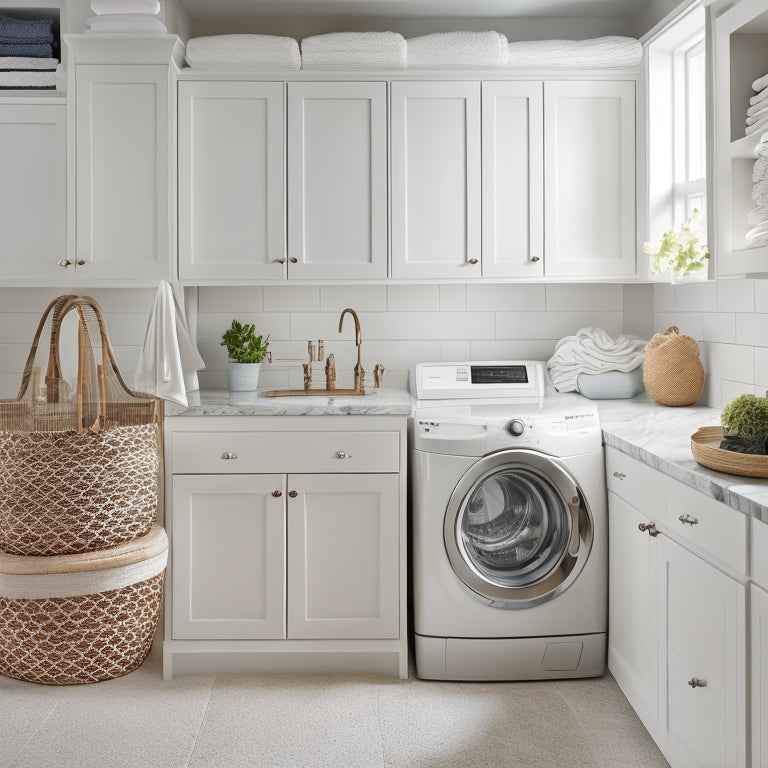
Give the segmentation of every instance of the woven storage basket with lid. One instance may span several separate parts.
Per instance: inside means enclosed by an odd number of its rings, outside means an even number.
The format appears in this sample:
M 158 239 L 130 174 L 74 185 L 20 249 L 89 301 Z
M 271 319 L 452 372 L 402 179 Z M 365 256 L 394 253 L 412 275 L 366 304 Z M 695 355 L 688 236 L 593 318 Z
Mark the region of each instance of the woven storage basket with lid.
M 101 310 L 93 298 L 64 295 L 51 302 L 40 319 L 16 399 L 0 401 L 0 550 L 11 554 L 49 556 L 81 553 L 115 546 L 147 534 L 157 518 L 162 400 L 129 390 L 119 371 Z M 61 368 L 62 326 L 68 316 L 74 320 L 72 349 L 77 352 L 76 371 L 67 379 Z M 48 350 L 38 344 L 44 332 L 50 332 Z
M 680 334 L 677 327 L 672 326 L 663 333 L 656 333 L 648 342 L 643 368 L 643 382 L 648 393 L 657 403 L 667 406 L 689 406 L 697 402 L 703 390 L 705 375 L 699 356 L 699 346 L 691 336 Z
M 32 682 L 60 685 L 96 682 L 124 675 L 140 666 L 150 651 L 160 613 L 169 540 L 161 527 L 153 526 L 150 532 L 141 538 L 114 548 L 81 554 L 41 557 L 0 554 L 0 674 Z

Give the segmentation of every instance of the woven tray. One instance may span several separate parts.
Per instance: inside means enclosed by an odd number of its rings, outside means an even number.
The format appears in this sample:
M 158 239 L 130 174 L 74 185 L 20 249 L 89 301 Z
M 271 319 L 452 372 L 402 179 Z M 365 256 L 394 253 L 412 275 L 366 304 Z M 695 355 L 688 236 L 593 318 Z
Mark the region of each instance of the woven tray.
M 718 448 L 723 436 L 722 428 L 718 426 L 701 427 L 691 437 L 691 450 L 694 458 L 698 463 L 711 469 L 735 475 L 764 478 L 768 478 L 768 456 L 743 454 Z

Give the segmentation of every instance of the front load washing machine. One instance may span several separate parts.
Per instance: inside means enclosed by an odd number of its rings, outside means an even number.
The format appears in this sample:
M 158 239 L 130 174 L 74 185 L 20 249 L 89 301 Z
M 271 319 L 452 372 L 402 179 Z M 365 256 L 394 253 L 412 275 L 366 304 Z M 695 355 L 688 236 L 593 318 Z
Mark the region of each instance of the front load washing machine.
M 411 390 L 417 401 L 410 425 L 410 462 L 413 562 L 413 614 L 416 674 L 419 678 L 451 680 L 515 680 L 597 676 L 605 672 L 607 619 L 607 509 L 602 438 L 596 405 L 576 395 L 545 395 L 545 367 L 541 361 L 485 362 L 419 364 L 411 370 Z

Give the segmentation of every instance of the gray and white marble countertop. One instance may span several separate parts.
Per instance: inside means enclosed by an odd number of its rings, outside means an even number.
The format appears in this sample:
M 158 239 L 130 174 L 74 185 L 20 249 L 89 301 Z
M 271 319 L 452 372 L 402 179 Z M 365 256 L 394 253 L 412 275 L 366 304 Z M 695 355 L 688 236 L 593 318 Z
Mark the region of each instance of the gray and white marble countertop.
M 768 480 L 734 475 L 711 470 L 697 463 L 691 453 L 690 438 L 700 427 L 720 425 L 720 409 L 697 406 L 675 408 L 660 406 L 649 399 L 637 398 L 632 400 L 597 401 L 605 445 L 613 447 L 731 507 L 768 524 Z
M 661 406 L 644 396 L 630 400 L 607 400 L 597 401 L 605 445 L 613 447 L 729 506 L 768 524 L 768 480 L 732 475 L 711 470 L 695 462 L 690 447 L 690 436 L 702 426 L 720 425 L 719 409 L 697 406 L 677 408 Z M 263 397 L 259 392 L 230 393 L 225 390 L 190 393 L 188 408 L 166 401 L 165 416 L 259 416 L 410 415 L 414 402 L 409 393 L 398 389 L 381 389 L 368 396 L 339 396 Z
M 264 397 L 261 393 L 268 388 L 251 392 L 231 393 L 225 390 L 195 391 L 188 394 L 189 405 L 185 407 L 172 402 L 165 402 L 165 416 L 278 416 L 389 415 L 410 415 L 413 401 L 409 393 L 403 390 L 382 388 L 369 395 L 361 396 L 313 396 Z

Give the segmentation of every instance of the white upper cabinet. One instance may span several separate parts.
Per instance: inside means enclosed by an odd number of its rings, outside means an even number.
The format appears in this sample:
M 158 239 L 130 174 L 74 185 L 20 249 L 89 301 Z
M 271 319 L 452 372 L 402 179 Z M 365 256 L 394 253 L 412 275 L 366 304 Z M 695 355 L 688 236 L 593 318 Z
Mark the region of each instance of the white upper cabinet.
M 290 82 L 288 88 L 288 276 L 292 278 L 323 279 L 385 278 L 387 274 L 387 86 L 385 82 Z
M 179 271 L 181 279 L 189 281 L 223 281 L 257 279 L 283 279 L 286 268 L 285 230 L 284 111 L 284 87 L 282 82 L 180 82 L 179 87 L 178 169 L 179 181 Z
M 0 188 L 0 281 L 20 281 L 30 279 L 36 282 L 50 280 L 61 281 L 65 276 L 59 262 L 67 260 L 66 200 L 66 104 L 25 104 L 3 103 L 0 107 L 0 167 L 3 173 Z
M 636 274 L 635 135 L 635 81 L 565 81 L 544 83 L 545 227 L 545 277 L 628 277 Z
M 541 82 L 498 82 L 483 82 L 482 90 L 482 277 L 542 277 L 544 268 L 543 253 L 543 175 L 544 167 L 543 144 L 543 91 Z
M 138 280 L 153 281 L 176 273 L 171 259 L 173 239 L 170 224 L 172 206 L 171 189 L 169 66 L 165 65 L 78 64 L 76 68 L 76 239 L 75 252 L 78 281 L 119 281 L 124 285 Z
M 480 106 L 481 90 L 479 82 L 392 82 L 391 87 L 391 117 L 392 277 L 433 278 L 437 277 L 470 278 L 481 276 L 481 196 Z

